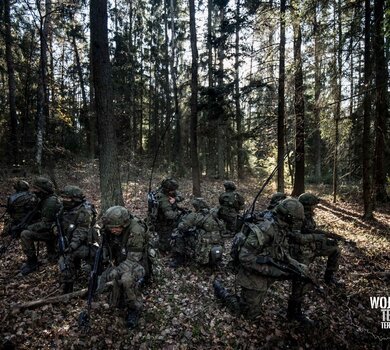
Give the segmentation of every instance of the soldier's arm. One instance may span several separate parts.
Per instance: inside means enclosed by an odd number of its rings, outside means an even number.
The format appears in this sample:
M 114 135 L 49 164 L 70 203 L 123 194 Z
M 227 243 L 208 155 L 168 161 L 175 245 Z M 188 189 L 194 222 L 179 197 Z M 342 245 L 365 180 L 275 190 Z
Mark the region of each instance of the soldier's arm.
M 160 202 L 160 206 L 161 210 L 163 213 L 165 218 L 169 220 L 175 220 L 178 216 L 179 214 L 177 210 L 174 210 L 172 206 L 169 202 L 167 198 L 162 198 Z
M 258 257 L 263 253 L 264 249 L 271 241 L 271 237 L 267 233 L 261 232 L 257 235 L 252 230 L 248 236 L 243 246 L 240 251 L 239 256 L 239 260 L 243 267 L 249 270 L 253 270 L 263 274 L 264 268 L 256 262 Z
M 77 222 L 75 223 L 76 227 L 72 234 L 72 237 L 69 246 L 71 250 L 76 250 L 81 245 L 88 240 L 88 235 L 92 220 L 92 218 L 90 214 L 86 210 L 82 210 L 79 214 L 77 218 Z
M 191 213 L 183 217 L 178 226 L 179 231 L 185 231 L 195 226 L 196 224 L 196 215 L 195 213 Z
M 56 219 L 56 215 L 60 208 L 60 203 L 57 197 L 53 196 L 50 196 L 46 201 L 44 205 L 41 209 L 41 220 L 31 225 L 29 225 L 28 229 L 34 231 L 36 231 L 47 230 L 51 228 Z

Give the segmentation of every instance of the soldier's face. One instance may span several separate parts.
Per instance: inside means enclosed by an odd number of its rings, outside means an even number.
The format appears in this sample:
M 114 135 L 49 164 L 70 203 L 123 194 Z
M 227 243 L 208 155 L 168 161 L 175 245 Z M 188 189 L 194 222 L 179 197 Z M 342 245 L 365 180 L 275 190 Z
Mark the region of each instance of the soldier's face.
M 117 236 L 119 236 L 123 231 L 123 227 L 121 226 L 115 226 L 117 227 L 113 227 L 109 228 L 109 231 L 113 234 Z

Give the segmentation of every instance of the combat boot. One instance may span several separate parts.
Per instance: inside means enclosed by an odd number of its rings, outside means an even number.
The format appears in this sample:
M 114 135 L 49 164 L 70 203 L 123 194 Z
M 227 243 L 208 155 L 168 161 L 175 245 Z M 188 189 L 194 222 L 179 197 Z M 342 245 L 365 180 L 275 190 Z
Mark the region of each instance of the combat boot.
M 72 282 L 64 282 L 62 286 L 62 293 L 65 294 L 72 293 L 73 291 L 74 283 Z
M 236 315 L 240 313 L 241 312 L 239 300 L 237 296 L 231 293 L 224 287 L 223 286 L 220 280 L 216 279 L 215 279 L 213 283 L 214 292 L 217 299 L 220 299 L 222 302 L 228 309 L 231 313 Z
M 343 283 L 341 282 L 336 278 L 335 279 L 334 273 L 335 272 L 331 271 L 326 270 L 324 276 L 324 280 L 327 285 L 331 286 L 338 287 L 338 288 L 343 286 Z
M 175 269 L 179 267 L 184 265 L 185 261 L 184 255 L 183 254 L 175 253 L 174 257 L 173 258 L 171 262 L 170 260 L 169 267 Z
M 306 316 L 302 311 L 302 304 L 301 302 L 293 301 L 289 301 L 288 304 L 287 316 L 288 320 L 293 321 L 297 321 L 304 326 L 312 326 L 316 323 L 315 322 Z
M 137 327 L 139 321 L 140 315 L 140 310 L 134 309 L 129 309 L 129 310 L 126 317 L 126 324 L 129 329 L 133 329 Z
M 27 275 L 32 272 L 36 270 L 37 270 L 38 266 L 39 266 L 38 261 L 36 256 L 34 256 L 28 258 L 26 264 L 23 265 L 21 269 L 21 273 L 23 276 Z

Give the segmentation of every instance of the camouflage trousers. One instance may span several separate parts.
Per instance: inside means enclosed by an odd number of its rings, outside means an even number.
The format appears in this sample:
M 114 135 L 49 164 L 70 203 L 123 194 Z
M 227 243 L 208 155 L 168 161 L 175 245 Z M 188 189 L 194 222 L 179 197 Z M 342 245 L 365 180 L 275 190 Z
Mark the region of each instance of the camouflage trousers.
M 143 306 L 142 299 L 142 295 L 140 289 L 142 282 L 145 277 L 145 269 L 140 263 L 126 261 L 114 268 L 109 268 L 102 273 L 99 284 L 111 281 L 114 282 L 110 297 L 110 304 L 114 307 L 120 307 L 124 306 L 130 309 L 137 310 L 141 310 Z
M 219 232 L 200 232 L 196 232 L 182 233 L 175 230 L 172 235 L 172 239 L 171 243 L 173 252 L 178 253 L 187 257 L 202 265 L 209 264 L 210 262 L 210 253 L 212 248 L 216 245 L 223 246 L 223 242 L 222 244 L 217 237 L 220 237 Z
M 327 264 L 325 272 L 335 273 L 339 268 L 340 248 L 331 241 L 324 238 L 324 240 L 314 242 L 306 246 L 302 247 L 299 246 L 295 247 L 295 254 L 291 254 L 298 261 L 307 265 L 311 264 L 317 257 L 327 257 Z M 290 298 L 291 301 L 302 302 L 305 294 L 310 288 L 309 284 L 302 282 L 298 280 L 293 280 L 292 285 L 292 290 Z
M 235 234 L 236 233 L 237 223 L 237 215 L 236 213 L 232 214 L 225 214 L 220 212 L 219 216 L 221 220 L 222 220 L 225 222 L 226 226 L 226 231 L 231 234 Z
M 170 243 L 171 239 L 171 235 L 173 230 L 174 230 L 174 227 L 161 227 L 157 230 L 159 236 L 158 245 L 159 250 L 163 252 L 170 252 L 172 248 Z
M 24 230 L 21 234 L 20 240 L 23 251 L 28 258 L 32 258 L 36 257 L 36 248 L 34 242 L 38 241 L 39 242 L 41 241 L 46 243 L 47 251 L 48 255 L 56 255 L 56 238 L 52 231 L 47 231 L 37 232 L 28 230 Z
M 250 319 L 254 319 L 258 317 L 261 313 L 261 307 L 267 294 L 269 287 L 277 280 L 273 278 L 268 278 L 264 277 L 264 288 L 259 290 L 249 289 L 241 286 L 240 305 L 240 309 L 242 313 L 246 318 Z
M 59 261 L 60 271 L 60 282 L 65 283 L 74 282 L 76 278 L 77 272 L 80 268 L 81 262 L 83 260 L 87 262 L 88 264 L 92 265 L 93 263 L 95 254 L 98 248 L 94 246 L 85 245 L 81 245 L 75 250 L 60 257 Z

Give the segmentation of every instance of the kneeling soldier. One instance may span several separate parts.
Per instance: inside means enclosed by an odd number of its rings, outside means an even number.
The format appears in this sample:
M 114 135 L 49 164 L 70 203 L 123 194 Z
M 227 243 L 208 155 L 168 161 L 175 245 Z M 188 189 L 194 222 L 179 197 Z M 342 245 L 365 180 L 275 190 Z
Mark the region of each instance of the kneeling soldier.
M 23 251 L 27 257 L 27 262 L 22 267 L 21 271 L 22 275 L 26 275 L 36 270 L 38 266 L 38 262 L 35 245 L 34 241 L 44 241 L 46 244 L 48 256 L 49 260 L 56 261 L 57 257 L 56 248 L 56 238 L 53 232 L 53 228 L 55 224 L 57 212 L 60 210 L 61 204 L 59 199 L 54 193 L 54 187 L 52 182 L 48 179 L 44 177 L 38 177 L 33 181 L 32 192 L 38 197 L 40 201 L 38 205 L 40 216 L 39 221 L 28 226 L 27 229 L 22 231 L 21 236 L 21 244 Z
M 102 274 L 99 278 L 97 292 L 104 291 L 106 283 L 110 281 L 114 282 L 111 301 L 116 306 L 120 306 L 120 300 L 123 299 L 127 309 L 126 324 L 131 329 L 137 326 L 142 308 L 142 297 L 140 289 L 141 285 L 145 279 L 149 277 L 151 268 L 148 261 L 148 235 L 147 228 L 143 221 L 131 215 L 127 209 L 121 206 L 115 206 L 108 209 L 102 217 L 103 225 L 101 232 L 105 236 L 104 241 L 105 249 L 107 253 L 106 259 L 110 265 Z
M 185 215 L 180 222 L 172 237 L 172 249 L 175 254 L 175 259 L 171 265 L 172 267 L 176 267 L 182 264 L 187 257 L 202 265 L 209 264 L 213 266 L 222 259 L 223 243 L 222 235 L 225 230 L 225 226 L 222 220 L 218 219 L 218 209 L 210 209 L 208 205 L 203 198 L 194 198 L 191 203 L 196 211 Z
M 63 286 L 63 293 L 68 293 L 73 291 L 73 286 L 77 271 L 80 267 L 81 260 L 92 263 L 95 251 L 93 244 L 95 240 L 93 236 L 94 231 L 93 226 L 95 223 L 96 211 L 92 204 L 86 201 L 85 197 L 82 191 L 79 187 L 69 185 L 64 187 L 61 193 L 63 208 L 58 216 L 58 224 L 62 226 L 59 228 L 65 237 L 66 242 L 63 254 L 60 258 L 59 264 L 61 275 L 61 282 Z

